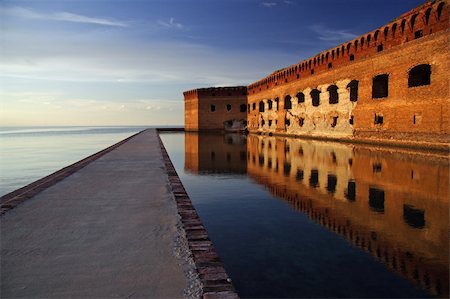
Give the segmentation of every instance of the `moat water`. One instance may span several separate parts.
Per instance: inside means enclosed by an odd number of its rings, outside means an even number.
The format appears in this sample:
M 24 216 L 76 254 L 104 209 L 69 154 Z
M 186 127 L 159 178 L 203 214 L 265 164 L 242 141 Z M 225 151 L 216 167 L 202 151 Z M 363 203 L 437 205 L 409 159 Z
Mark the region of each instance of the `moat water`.
M 434 153 L 278 137 L 181 133 L 163 133 L 161 137 L 174 165 L 232 280 L 240 297 L 324 297 L 328 298 L 345 297 L 359 298 L 366 297 L 443 297 L 449 294 L 449 160 L 447 155 Z

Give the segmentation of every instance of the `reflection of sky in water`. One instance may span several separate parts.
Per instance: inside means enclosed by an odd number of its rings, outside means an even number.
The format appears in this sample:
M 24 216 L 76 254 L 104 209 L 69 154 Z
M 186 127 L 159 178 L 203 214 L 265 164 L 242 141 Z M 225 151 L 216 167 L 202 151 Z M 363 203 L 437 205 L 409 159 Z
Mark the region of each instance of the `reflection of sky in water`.
M 188 135 L 178 133 L 160 135 L 173 163 L 240 295 L 246 297 L 425 297 L 448 289 L 448 236 L 442 244 L 442 232 L 446 237 L 448 213 L 434 214 L 433 204 L 448 210 L 448 202 L 432 202 L 434 195 L 442 199 L 448 192 L 448 186 L 441 187 L 441 194 L 435 195 L 432 187 L 418 200 L 431 202 L 419 206 L 413 197 L 421 193 L 412 186 L 410 195 L 405 193 L 398 178 L 386 177 L 387 183 L 377 175 L 389 171 L 402 171 L 403 164 L 391 164 L 389 154 L 385 157 L 375 151 L 369 159 L 363 149 L 356 148 L 346 152 L 345 146 L 309 141 L 310 147 L 296 148 L 300 141 L 292 141 L 287 149 L 274 138 L 248 136 L 247 143 L 231 142 L 228 138 Z M 429 175 L 438 167 L 443 174 L 446 168 L 438 162 L 430 162 L 425 159 L 418 160 L 414 170 L 427 174 L 425 165 L 430 164 Z M 242 174 L 242 165 L 232 164 L 241 160 L 243 150 L 247 153 L 246 176 Z M 428 292 L 422 291 L 419 287 L 428 288 Z M 439 256 L 433 256 L 437 252 L 444 252 Z M 369 167 L 369 175 L 363 169 Z M 299 156 L 312 158 L 303 160 Z
M 24 186 L 34 181 L 82 159 L 115 143 L 143 129 L 138 127 L 125 128 L 115 127 L 55 127 L 31 128 L 17 127 L 15 128 L 0 128 L 0 195 L 3 195 L 16 189 Z

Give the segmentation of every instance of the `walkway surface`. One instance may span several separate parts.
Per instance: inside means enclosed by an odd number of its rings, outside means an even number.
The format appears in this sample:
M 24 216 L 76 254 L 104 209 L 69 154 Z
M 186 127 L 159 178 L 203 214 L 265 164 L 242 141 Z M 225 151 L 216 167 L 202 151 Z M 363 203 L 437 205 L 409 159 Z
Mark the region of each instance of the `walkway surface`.
M 168 180 L 161 154 L 156 130 L 147 130 L 68 177 L 1 216 L 1 298 L 31 297 L 36 298 L 67 297 L 104 298 L 118 297 L 135 298 L 149 297 L 156 298 L 183 298 L 183 291 L 193 284 L 186 278 L 187 264 L 174 254 L 180 249 L 175 241 L 180 236 L 176 206 L 168 186 Z

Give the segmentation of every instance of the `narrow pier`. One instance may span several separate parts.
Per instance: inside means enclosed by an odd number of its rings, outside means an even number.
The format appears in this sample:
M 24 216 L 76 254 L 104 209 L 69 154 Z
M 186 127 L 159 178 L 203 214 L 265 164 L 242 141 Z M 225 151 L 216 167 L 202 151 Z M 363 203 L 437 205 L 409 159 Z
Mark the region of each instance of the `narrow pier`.
M 75 172 L 4 213 L 1 218 L 1 297 L 64 298 L 68 297 L 107 298 L 119 297 L 124 298 L 169 298 L 198 297 L 204 294 L 180 219 L 161 151 L 158 134 L 155 129 L 149 129 L 133 137 Z

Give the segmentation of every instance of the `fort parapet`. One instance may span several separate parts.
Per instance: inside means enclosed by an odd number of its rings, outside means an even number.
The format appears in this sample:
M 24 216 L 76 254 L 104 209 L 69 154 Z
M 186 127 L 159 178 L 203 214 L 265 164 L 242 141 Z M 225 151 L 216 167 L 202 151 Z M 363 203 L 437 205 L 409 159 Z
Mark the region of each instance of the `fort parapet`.
M 248 128 L 251 133 L 267 133 L 340 139 L 397 140 L 447 146 L 450 138 L 449 85 L 448 71 L 449 59 L 449 17 L 447 1 L 431 1 L 400 16 L 391 22 L 353 40 L 330 49 L 303 61 L 278 71 L 248 86 L 246 99 Z M 226 101 L 223 95 L 212 95 L 217 90 L 213 88 L 185 92 L 185 124 L 186 130 L 216 127 L 231 116 L 223 109 L 215 113 L 209 109 L 213 100 Z M 235 87 L 243 92 L 245 87 Z M 205 105 L 199 109 L 203 100 Z

